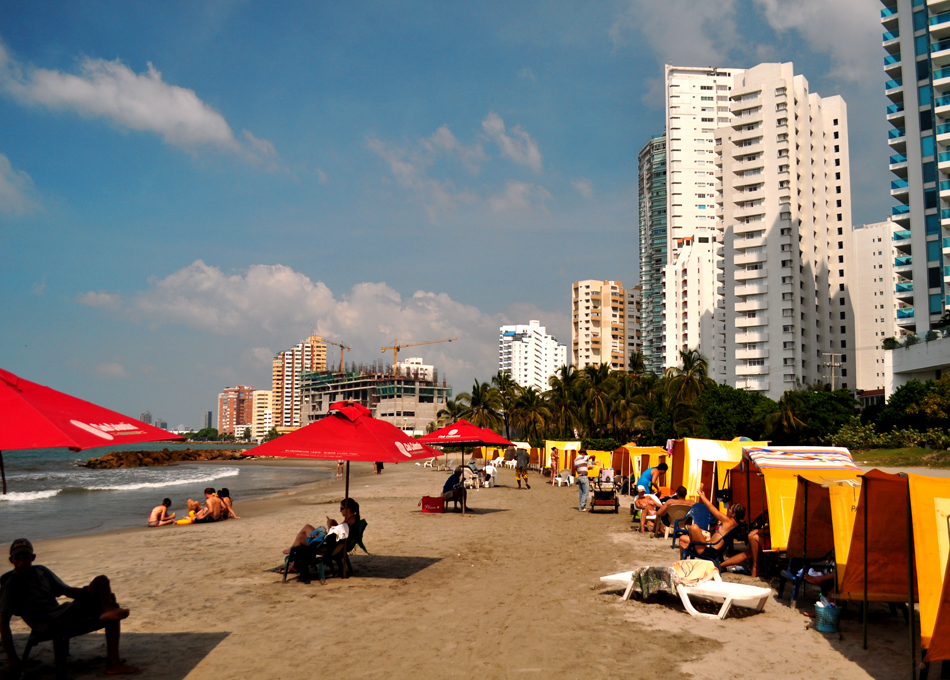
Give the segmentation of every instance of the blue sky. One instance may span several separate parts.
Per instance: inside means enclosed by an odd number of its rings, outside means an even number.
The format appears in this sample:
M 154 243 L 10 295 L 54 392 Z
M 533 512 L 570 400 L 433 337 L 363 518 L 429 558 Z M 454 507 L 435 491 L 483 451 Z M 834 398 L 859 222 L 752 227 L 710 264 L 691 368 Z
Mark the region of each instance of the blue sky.
M 636 281 L 636 156 L 645 139 L 662 129 L 662 64 L 749 67 L 763 61 L 792 61 L 820 95 L 843 95 L 849 106 L 854 223 L 883 220 L 889 208 L 879 8 L 875 0 L 686 0 L 603 2 L 314 2 L 232 2 L 96 3 L 0 1 L 0 367 L 130 414 L 149 410 L 175 425 L 195 425 L 223 387 L 240 383 L 268 388 L 272 355 L 302 340 L 311 329 L 354 346 L 346 361 L 376 361 L 384 344 L 459 336 L 460 342 L 433 346 L 419 353 L 461 391 L 496 371 L 497 326 L 537 318 L 569 345 L 570 283 L 589 277 Z

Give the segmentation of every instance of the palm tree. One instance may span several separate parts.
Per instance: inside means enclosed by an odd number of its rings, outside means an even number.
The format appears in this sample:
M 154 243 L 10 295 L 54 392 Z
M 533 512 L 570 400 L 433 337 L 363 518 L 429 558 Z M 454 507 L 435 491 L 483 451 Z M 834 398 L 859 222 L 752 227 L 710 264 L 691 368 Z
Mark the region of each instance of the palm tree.
M 678 401 L 683 401 L 690 404 L 701 394 L 704 389 L 714 383 L 708 376 L 708 360 L 697 350 L 681 350 L 679 355 L 682 368 L 672 367 L 667 369 L 666 376 L 670 382 L 668 388 L 671 397 Z
M 546 428 L 546 424 L 550 421 L 551 412 L 541 393 L 531 386 L 521 391 L 513 406 L 513 418 L 529 441 L 539 439 Z
M 611 400 L 609 408 L 609 423 L 618 441 L 629 441 L 634 415 L 634 406 L 635 400 L 640 391 L 639 377 L 630 374 L 617 374 L 614 379 L 614 386 L 611 396 Z
M 503 421 L 499 413 L 502 407 L 502 402 L 498 391 L 488 383 L 476 380 L 470 394 L 460 394 L 458 398 L 464 406 L 461 416 L 476 426 L 496 430 L 500 427 Z
M 646 372 L 645 359 L 642 351 L 636 350 L 630 353 L 629 362 L 628 373 L 637 378 L 641 377 Z
M 455 422 L 460 419 L 465 408 L 465 401 L 469 395 L 462 393 L 453 398 L 449 399 L 445 402 L 445 406 L 437 412 L 438 426 L 441 427 Z
M 502 415 L 504 421 L 505 437 L 510 440 L 511 411 L 514 403 L 521 391 L 521 387 L 512 379 L 511 374 L 509 370 L 500 371 L 491 379 L 491 383 L 498 392 L 501 399 Z
M 610 398 L 613 382 L 608 364 L 602 364 L 598 366 L 589 365 L 582 370 L 584 382 L 582 388 L 582 393 L 584 405 L 588 418 L 587 437 L 603 436 L 608 420 Z
M 806 423 L 797 416 L 801 411 L 801 395 L 794 391 L 786 391 L 778 403 L 778 409 L 765 417 L 763 422 L 766 428 L 775 434 L 782 434 L 789 436 L 805 428 Z
M 555 375 L 549 378 L 550 389 L 544 395 L 549 407 L 551 427 L 547 428 L 560 436 L 574 436 L 574 431 L 579 425 L 579 375 L 573 366 L 561 366 Z

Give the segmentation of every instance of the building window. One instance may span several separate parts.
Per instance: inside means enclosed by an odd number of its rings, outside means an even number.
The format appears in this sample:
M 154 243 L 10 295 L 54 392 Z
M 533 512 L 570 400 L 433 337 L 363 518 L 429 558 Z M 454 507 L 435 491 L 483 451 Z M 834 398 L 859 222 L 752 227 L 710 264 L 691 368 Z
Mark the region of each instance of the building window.
M 846 313 L 844 312 L 840 312 L 840 318 L 841 320 L 845 320 L 846 318 Z
M 841 255 L 839 255 L 838 258 L 838 262 L 840 263 L 844 263 L 844 257 Z

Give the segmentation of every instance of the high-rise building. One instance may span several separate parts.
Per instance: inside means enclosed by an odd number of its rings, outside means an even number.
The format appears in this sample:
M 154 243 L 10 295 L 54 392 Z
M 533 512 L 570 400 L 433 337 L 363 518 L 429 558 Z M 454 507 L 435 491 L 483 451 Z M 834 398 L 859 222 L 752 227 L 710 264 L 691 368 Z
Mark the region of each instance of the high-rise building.
M 641 149 L 639 155 L 638 203 L 639 207 L 639 274 L 642 293 L 641 334 L 645 366 L 648 371 L 658 375 L 663 372 L 665 364 L 665 290 L 664 273 L 667 262 L 667 185 L 666 134 L 652 136 Z
M 213 413 L 210 409 L 204 413 L 203 420 L 203 429 L 209 429 L 213 427 Z
M 894 269 L 898 281 L 904 288 L 897 296 L 896 323 L 902 334 L 926 335 L 947 307 L 947 281 L 950 276 L 947 257 L 950 252 L 950 241 L 944 240 L 950 233 L 950 193 L 944 189 L 950 179 L 950 136 L 947 125 L 950 114 L 950 63 L 950 16 L 945 3 L 914 0 L 887 0 L 881 12 L 884 51 L 885 93 L 891 103 L 886 109 L 886 117 L 891 126 L 887 139 L 891 152 L 889 167 L 896 177 L 891 183 L 891 194 L 899 203 L 892 208 L 892 219 L 907 236 L 893 241 L 896 247 Z
M 274 426 L 272 403 L 272 391 L 268 390 L 254 390 L 253 395 L 252 430 L 252 437 L 255 439 L 262 439 Z
M 729 94 L 733 115 L 732 124 L 716 130 L 717 180 L 722 183 L 717 200 L 724 230 L 724 241 L 718 265 L 725 295 L 716 319 L 727 382 L 739 388 L 757 391 L 775 400 L 795 385 L 834 381 L 836 387 L 855 388 L 854 311 L 848 289 L 853 270 L 847 108 L 841 96 L 821 97 L 810 91 L 804 76 L 794 74 L 792 63 L 766 63 L 736 75 Z
M 151 425 L 153 421 L 153 417 L 150 411 L 146 411 L 138 415 L 138 420 L 146 424 Z
M 555 337 L 546 333 L 546 327 L 541 326 L 539 320 L 530 320 L 528 325 L 504 325 L 499 328 L 499 371 L 508 371 L 513 381 L 522 387 L 532 387 L 543 393 L 549 389 L 548 379 L 567 363 L 566 346 L 558 343 Z
M 667 218 L 664 309 L 665 313 L 662 343 L 654 338 L 653 345 L 663 347 L 662 368 L 679 365 L 679 351 L 697 349 L 708 359 L 710 376 L 720 381 L 724 380 L 722 352 L 716 352 L 717 330 L 716 312 L 720 307 L 723 291 L 718 284 L 714 251 L 721 242 L 722 226 L 716 212 L 716 169 L 715 129 L 732 123 L 732 111 L 728 95 L 735 76 L 742 73 L 740 69 L 697 67 L 680 67 L 667 65 L 665 69 L 666 109 Z
M 635 352 L 642 352 L 643 348 L 642 335 L 642 287 L 638 285 L 627 290 L 626 305 L 626 353 L 628 368 L 631 355 Z
M 901 334 L 896 322 L 896 310 L 899 300 L 911 298 L 913 294 L 913 283 L 905 280 L 894 272 L 895 250 L 898 244 L 910 239 L 910 232 L 891 221 L 865 225 L 855 225 L 852 232 L 853 276 L 847 286 L 855 312 L 855 344 L 853 352 L 856 372 L 855 383 L 859 399 L 866 393 L 883 398 L 885 385 L 883 340 Z
M 583 280 L 572 284 L 572 363 L 578 370 L 590 365 L 596 366 L 607 364 L 613 370 L 625 370 L 628 357 L 626 352 L 627 332 L 626 297 L 621 281 Z
M 272 408 L 275 427 L 299 427 L 303 424 L 301 420 L 300 379 L 304 373 L 326 370 L 327 349 L 320 336 L 311 335 L 306 341 L 278 354 L 272 365 Z
M 218 412 L 219 434 L 230 434 L 240 438 L 243 434 L 243 426 L 250 427 L 253 419 L 254 386 L 238 386 L 225 388 L 223 392 L 218 395 Z

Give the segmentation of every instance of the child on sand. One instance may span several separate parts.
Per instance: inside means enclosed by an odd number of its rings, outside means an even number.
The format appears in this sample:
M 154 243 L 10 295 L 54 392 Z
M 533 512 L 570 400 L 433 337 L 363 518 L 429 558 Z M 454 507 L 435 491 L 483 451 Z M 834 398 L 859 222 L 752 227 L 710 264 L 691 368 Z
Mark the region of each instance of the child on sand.
M 173 523 L 175 520 L 175 513 L 169 514 L 167 511 L 171 504 L 170 498 L 165 498 L 160 505 L 153 508 L 148 519 L 147 525 L 150 527 L 158 527 Z

